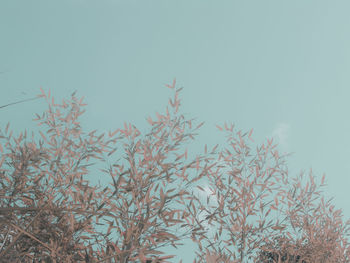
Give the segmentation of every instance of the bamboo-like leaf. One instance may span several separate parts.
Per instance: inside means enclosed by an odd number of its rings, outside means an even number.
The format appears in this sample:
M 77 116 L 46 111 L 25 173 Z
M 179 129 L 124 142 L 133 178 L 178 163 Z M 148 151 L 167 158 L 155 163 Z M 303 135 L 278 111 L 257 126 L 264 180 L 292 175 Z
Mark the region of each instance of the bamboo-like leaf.
M 215 126 L 221 131 L 223 130 L 222 127 L 221 127 L 218 125 Z

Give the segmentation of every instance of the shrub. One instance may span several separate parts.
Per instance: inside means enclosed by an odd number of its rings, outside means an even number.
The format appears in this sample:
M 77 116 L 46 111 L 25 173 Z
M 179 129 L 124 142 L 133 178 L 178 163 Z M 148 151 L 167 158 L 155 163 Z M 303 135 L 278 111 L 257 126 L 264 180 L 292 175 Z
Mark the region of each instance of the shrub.
M 0 238 L 0 257 L 3 262 L 164 262 L 174 255 L 161 256 L 160 248 L 170 244 L 176 248 L 184 238 L 191 237 L 198 245 L 196 262 L 275 263 L 279 262 L 332 263 L 349 262 L 349 245 L 347 239 L 349 222 L 343 223 L 340 209 L 336 211 L 329 201 L 325 201 L 318 189 L 324 186 L 324 176 L 320 185 L 316 184 L 311 170 L 307 183 L 303 184 L 304 174 L 290 179 L 285 161 L 287 156 L 280 156 L 272 139 L 257 147 L 253 145 L 252 132 L 234 131 L 234 125 L 217 126 L 226 135 L 227 143 L 223 149 L 216 146 L 209 152 L 205 144 L 204 153 L 189 159 L 188 149 L 180 148 L 195 139 L 196 131 L 204 124 L 194 125 L 194 119 L 187 119 L 178 112 L 180 101 L 178 96 L 181 89 L 175 89 L 175 80 L 172 85 L 166 85 L 175 92 L 164 113 L 147 119 L 151 130 L 143 135 L 134 125 L 124 123 L 124 128 L 105 134 L 96 135 L 96 131 L 84 133 L 78 120 L 83 113 L 80 109 L 85 105 L 72 94 L 71 99 L 56 105 L 50 94 L 41 93 L 39 97 L 45 98 L 48 104 L 48 110 L 36 119 L 41 127 L 46 127 L 46 131 L 39 130 L 41 139 L 29 138 L 26 131 L 15 138 L 7 125 L 4 132 L 0 130 Z M 110 178 L 110 184 L 104 188 L 90 185 L 86 178 L 93 160 L 107 166 L 100 173 Z M 191 191 L 191 186 L 207 195 L 206 203 Z M 209 188 L 203 188 L 203 178 L 210 182 Z M 209 234 L 210 228 L 215 232 L 212 238 Z

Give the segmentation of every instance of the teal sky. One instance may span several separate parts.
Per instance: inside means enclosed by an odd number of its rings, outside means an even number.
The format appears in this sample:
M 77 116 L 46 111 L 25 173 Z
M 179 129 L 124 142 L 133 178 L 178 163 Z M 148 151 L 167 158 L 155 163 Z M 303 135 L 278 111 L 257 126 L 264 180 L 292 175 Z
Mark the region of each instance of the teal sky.
M 141 128 L 146 127 L 146 117 L 164 109 L 171 94 L 164 86 L 176 78 L 178 87 L 185 87 L 181 93 L 182 111 L 205 122 L 197 142 L 198 150 L 203 142 L 213 146 L 221 138 L 214 125 L 227 121 L 235 123 L 237 128 L 247 130 L 254 128 L 253 138 L 260 144 L 265 138 L 274 136 L 282 151 L 295 152 L 288 160 L 291 176 L 311 168 L 319 179 L 326 173 L 326 197 L 335 197 L 333 203 L 342 210 L 346 220 L 350 217 L 349 194 L 350 176 L 350 102 L 350 28 L 350 1 L 296 0 L 235 1 L 173 0 L 152 1 L 82 0 L 34 0 L 30 1 L 2 0 L 0 4 L 0 73 L 0 105 L 31 97 L 39 93 L 39 88 L 50 90 L 56 99 L 68 98 L 75 89 L 79 96 L 85 96 L 88 112 L 81 118 L 87 130 L 107 131 L 121 127 L 125 120 Z M 2 129 L 9 120 L 15 130 L 33 127 L 34 114 L 46 110 L 45 102 L 33 101 L 0 109 L 0 124 Z M 188 246 L 175 253 L 187 255 L 183 262 L 191 262 L 194 254 L 192 246 Z

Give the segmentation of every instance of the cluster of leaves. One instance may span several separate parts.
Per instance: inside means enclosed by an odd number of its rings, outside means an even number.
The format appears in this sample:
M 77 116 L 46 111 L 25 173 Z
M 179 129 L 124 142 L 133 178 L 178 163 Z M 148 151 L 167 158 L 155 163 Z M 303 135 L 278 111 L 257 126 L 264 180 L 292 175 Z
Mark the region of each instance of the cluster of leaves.
M 49 127 L 45 134 L 40 131 L 41 139 L 37 144 L 33 134 L 29 141 L 27 132 L 20 134 L 17 139 L 12 136 L 13 132 L 9 132 L 9 123 L 0 137 L 4 143 L 0 144 L 1 157 L 0 164 L 1 201 L 0 215 L 2 243 L 0 253 L 0 258 L 6 262 L 28 262 L 32 260 L 48 262 L 72 262 L 83 260 L 85 248 L 83 232 L 93 233 L 92 217 L 97 215 L 103 203 L 101 200 L 102 194 L 97 191 L 96 187 L 91 187 L 83 177 L 88 172 L 87 168 L 89 159 L 98 159 L 104 148 L 102 139 L 91 134 L 84 138 L 80 137 L 82 132 L 77 119 L 83 112 L 78 107 L 83 105 L 73 97 L 69 103 L 63 101 L 62 105 L 56 105 L 52 98 L 52 104 L 55 108 L 50 105 L 48 110 L 41 116 L 37 115 L 39 124 Z M 50 98 L 42 93 L 41 97 Z
M 273 262 L 302 262 L 350 262 L 348 241 L 350 221 L 343 223 L 341 214 L 341 210 L 334 210 L 330 199 L 326 202 L 318 189 L 324 185 L 324 175 L 321 184 L 317 185 L 311 170 L 305 186 L 302 181 L 305 177 L 303 173 L 290 180 L 285 162 L 285 156 L 280 156 L 272 140 L 268 140 L 254 152 L 249 144 L 251 133 L 233 132 L 233 125 L 229 126 L 225 124 L 224 128 L 218 127 L 221 131 L 226 131 L 228 147 L 218 152 L 216 171 L 209 174 L 212 188 L 211 194 L 204 203 L 198 198 L 194 198 L 197 204 L 192 207 L 200 207 L 199 211 L 206 211 L 207 217 L 201 221 L 208 220 L 216 231 L 213 238 L 208 236 L 201 222 L 192 226 L 205 231 L 197 232 L 192 239 L 199 245 L 198 262 L 208 261 L 217 262 L 263 262 L 269 258 Z M 212 207 L 208 205 L 210 197 L 214 197 L 218 205 Z M 198 218 L 198 213 L 191 213 L 192 218 Z
M 295 178 L 289 178 L 284 156 L 280 156 L 272 140 L 256 148 L 252 146 L 252 133 L 235 132 L 232 125 L 217 126 L 219 130 L 226 133 L 228 148 L 219 149 L 216 145 L 210 152 L 205 145 L 204 152 L 193 158 L 188 158 L 188 150 L 183 147 L 195 138 L 197 130 L 204 124 L 195 125 L 194 119 L 189 120 L 179 113 L 180 100 L 178 96 L 181 89 L 175 89 L 175 80 L 172 85 L 166 85 L 175 92 L 164 114 L 156 114 L 156 119 L 147 118 L 151 127 L 149 133 L 143 134 L 133 125 L 125 123 L 124 128 L 105 134 L 96 135 L 96 131 L 84 133 L 78 120 L 82 114 L 83 100 L 72 95 L 70 100 L 56 105 L 50 94 L 43 91 L 39 96 L 48 102 L 48 110 L 35 118 L 39 125 L 46 128 L 45 132 L 39 131 L 40 139 L 22 133 L 15 139 L 8 126 L 0 134 L 0 258 L 4 262 L 165 262 L 175 255 L 162 256 L 161 247 L 171 245 L 176 248 L 181 240 L 189 237 L 198 244 L 197 257 L 194 262 L 277 262 L 349 262 L 350 252 L 347 240 L 349 222 L 343 223 L 340 209 L 335 211 L 329 200 L 325 201 L 318 188 L 325 185 L 323 176 L 321 185 L 317 186 L 311 173 L 305 187 L 302 183 L 303 174 Z M 91 186 L 86 178 L 90 173 L 94 160 L 105 165 L 95 176 L 111 179 L 107 187 Z M 203 192 L 208 197 L 204 203 L 191 189 Z M 203 180 L 210 180 L 210 194 L 203 186 Z M 214 237 L 208 234 L 214 230 Z

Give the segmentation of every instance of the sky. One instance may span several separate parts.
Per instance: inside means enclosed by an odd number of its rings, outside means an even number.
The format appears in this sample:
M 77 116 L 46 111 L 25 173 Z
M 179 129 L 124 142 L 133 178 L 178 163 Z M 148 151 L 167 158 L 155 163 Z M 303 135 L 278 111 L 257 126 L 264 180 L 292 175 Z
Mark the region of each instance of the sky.
M 259 143 L 272 136 L 279 143 L 281 152 L 294 152 L 287 160 L 291 175 L 311 169 L 319 181 L 325 172 L 327 185 L 325 196 L 334 198 L 333 204 L 343 211 L 345 221 L 350 218 L 349 194 L 350 176 L 350 123 L 349 119 L 350 107 L 350 30 L 349 1 L 299 0 L 292 1 L 270 0 L 263 1 L 253 0 L 242 1 L 170 0 L 135 1 L 101 0 L 31 0 L 2 0 L 0 4 L 0 87 L 1 91 L 0 106 L 22 99 L 30 98 L 40 93 L 40 86 L 46 91 L 50 90 L 56 99 L 68 98 L 73 91 L 77 90 L 77 95 L 85 97 L 87 111 L 82 118 L 83 127 L 89 130 L 109 131 L 121 127 L 126 120 L 141 128 L 147 128 L 146 117 L 154 115 L 156 111 L 163 111 L 171 94 L 164 86 L 176 79 L 178 87 L 184 87 L 181 93 L 182 105 L 181 111 L 205 122 L 196 145 L 198 149 L 203 144 L 215 145 L 221 137 L 214 125 L 232 121 L 238 129 L 248 131 L 254 129 L 253 138 Z M 0 127 L 4 128 L 9 120 L 14 131 L 32 127 L 34 114 L 46 110 L 46 103 L 36 100 L 0 109 Z M 184 262 L 190 262 L 194 255 L 193 248 L 189 245 L 175 252 L 185 256 Z

